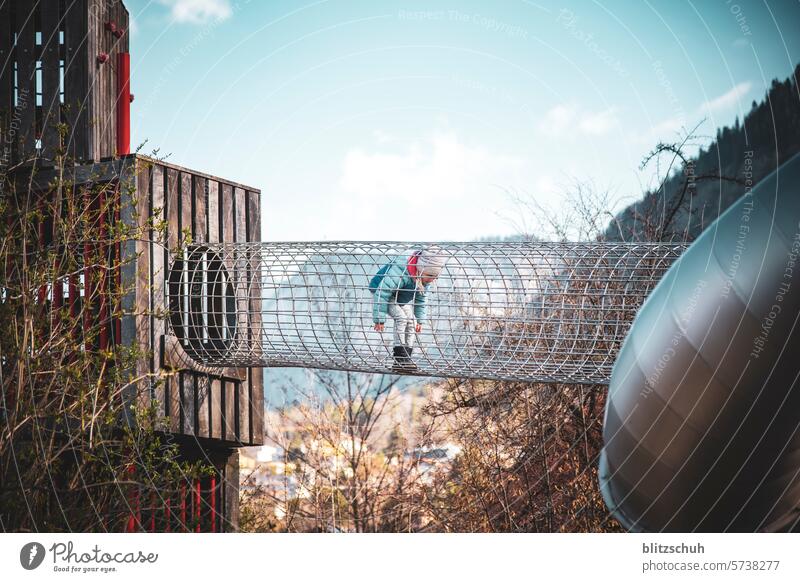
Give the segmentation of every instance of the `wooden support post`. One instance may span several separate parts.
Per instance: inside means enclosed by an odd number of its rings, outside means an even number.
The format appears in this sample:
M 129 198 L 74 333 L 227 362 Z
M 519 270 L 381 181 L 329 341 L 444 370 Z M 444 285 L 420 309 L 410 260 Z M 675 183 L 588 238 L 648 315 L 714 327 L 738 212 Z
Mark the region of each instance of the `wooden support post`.
M 99 255 L 103 265 L 98 270 L 98 293 L 99 307 L 98 311 L 99 317 L 99 347 L 102 352 L 107 352 L 109 343 L 108 328 L 109 324 L 107 310 L 107 293 L 108 275 L 107 277 L 108 248 L 106 242 L 107 235 L 106 220 L 106 208 L 105 185 L 99 192 L 99 247 Z
M 165 501 L 164 511 L 165 519 L 165 532 L 171 532 L 172 515 L 171 510 L 171 493 L 167 497 Z
M 16 109 L 19 120 L 19 127 L 17 152 L 19 156 L 19 161 L 30 161 L 37 155 L 36 142 L 36 78 L 37 48 L 35 43 L 36 37 L 35 33 L 36 15 L 35 4 L 26 10 L 18 2 L 17 6 L 16 23 L 18 34 L 16 41 L 15 52 L 17 67 L 17 100 Z M 10 66 L 5 62 L 2 66 Z
M 87 353 L 93 350 L 93 343 L 91 340 L 91 332 L 93 323 L 92 304 L 92 296 L 94 292 L 93 277 L 93 245 L 88 241 L 92 238 L 90 232 L 84 234 L 85 239 L 84 246 L 84 263 L 83 267 L 84 279 L 83 316 L 84 322 L 83 333 L 84 331 L 84 344 Z M 84 207 L 87 217 L 85 224 L 87 231 L 91 231 L 94 225 L 93 201 L 91 194 L 91 187 L 85 187 L 83 193 L 85 203 Z
M 229 449 L 228 457 L 224 468 L 224 479 L 222 483 L 223 490 L 224 524 L 222 531 L 233 532 L 239 531 L 239 454 L 237 448 Z
M 44 255 L 46 246 L 45 231 L 46 217 L 45 219 L 46 210 L 44 202 L 44 198 L 40 196 L 37 202 L 37 211 L 38 215 L 37 228 L 37 249 L 40 256 Z M 47 294 L 47 284 L 41 284 L 38 290 L 38 303 L 43 313 L 44 313 Z
M 59 124 L 61 120 L 60 82 L 60 65 L 60 0 L 40 0 L 41 26 L 41 74 L 42 84 L 41 88 L 42 100 L 41 110 L 42 114 L 41 124 L 42 132 L 42 158 L 50 163 L 54 162 L 59 152 L 60 144 Z
M 122 270 L 121 266 L 122 250 L 122 242 L 116 242 L 113 249 L 114 280 L 115 307 L 115 311 L 113 323 L 113 332 L 114 336 L 113 341 L 116 347 L 121 344 L 122 328 L 122 305 L 120 293 L 122 288 Z M 116 182 L 114 190 L 114 224 L 119 226 L 120 222 L 121 190 L 120 183 Z
M 67 127 L 66 148 L 68 155 L 76 161 L 91 159 L 89 119 L 92 100 L 89 88 L 89 72 L 90 62 L 94 62 L 97 54 L 89 55 L 88 0 L 70 0 L 66 5 L 66 12 L 64 16 L 64 25 L 65 37 L 64 54 L 65 68 L 64 73 L 65 95 L 64 110 Z
M 14 83 L 14 71 L 12 65 L 0 66 L 0 104 L 6 104 L 5 108 L 0 106 L 0 131 L 4 137 L 9 135 L 9 128 L 13 115 Z M 0 2 L 0 63 L 14 63 L 14 49 L 11 12 L 11 5 L 9 1 Z M 0 152 L 0 163 L 7 167 L 13 159 L 13 144 L 3 143 Z

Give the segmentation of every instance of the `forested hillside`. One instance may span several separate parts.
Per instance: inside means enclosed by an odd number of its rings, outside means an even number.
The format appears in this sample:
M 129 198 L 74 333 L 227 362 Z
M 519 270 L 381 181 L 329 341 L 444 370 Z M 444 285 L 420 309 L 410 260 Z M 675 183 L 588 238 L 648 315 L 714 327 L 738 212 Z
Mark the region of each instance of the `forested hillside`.
M 706 148 L 702 148 L 694 158 L 683 160 L 679 157 L 675 158 L 675 169 L 659 188 L 646 193 L 643 199 L 625 208 L 608 227 L 605 235 L 610 239 L 693 239 L 722 212 L 744 193 L 748 184 L 753 185 L 800 150 L 800 91 L 798 84 L 800 69 L 799 64 L 791 76 L 782 81 L 774 80 L 764 99 L 759 103 L 753 100 L 751 108 L 741 123 L 737 119 L 734 126 L 718 129 L 714 141 Z M 662 144 L 661 153 L 668 158 L 673 157 L 672 144 Z

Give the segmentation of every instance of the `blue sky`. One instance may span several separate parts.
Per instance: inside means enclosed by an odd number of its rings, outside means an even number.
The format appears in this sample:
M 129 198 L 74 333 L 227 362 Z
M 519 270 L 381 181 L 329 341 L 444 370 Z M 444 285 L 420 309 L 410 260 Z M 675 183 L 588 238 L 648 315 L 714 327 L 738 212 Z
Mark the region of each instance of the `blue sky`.
M 800 60 L 800 3 L 796 1 L 531 2 L 524 0 L 479 1 L 403 1 L 125 0 L 133 20 L 131 36 L 134 146 L 147 138 L 144 154 L 157 147 L 176 163 L 261 188 L 264 240 L 470 240 L 484 236 L 514 234 L 529 217 L 520 214 L 512 194 L 558 210 L 572 181 L 588 181 L 611 192 L 617 208 L 637 198 L 654 179 L 651 170 L 639 171 L 640 160 L 660 140 L 675 140 L 678 131 L 707 118 L 700 132 L 708 136 L 746 113 L 752 101 L 762 99 L 772 78 L 786 78 Z

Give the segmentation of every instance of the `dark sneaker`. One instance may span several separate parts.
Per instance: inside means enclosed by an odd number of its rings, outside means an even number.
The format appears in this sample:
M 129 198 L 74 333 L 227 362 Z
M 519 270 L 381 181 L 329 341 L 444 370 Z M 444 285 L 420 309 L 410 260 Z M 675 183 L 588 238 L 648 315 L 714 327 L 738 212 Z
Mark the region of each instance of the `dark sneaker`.
M 394 353 L 395 362 L 392 368 L 393 372 L 398 373 L 414 373 L 418 371 L 418 368 L 410 358 L 411 350 L 403 346 L 395 346 Z
M 407 366 L 410 372 L 418 372 L 419 368 L 416 365 L 411 358 L 413 350 L 413 348 L 405 348 L 407 359 Z
M 419 369 L 413 361 L 409 360 L 402 364 L 402 368 L 404 373 L 415 373 L 419 371 Z
M 393 358 L 394 362 L 392 366 L 392 371 L 398 373 L 402 373 L 404 370 L 404 365 L 406 354 L 403 346 L 394 346 L 393 351 Z

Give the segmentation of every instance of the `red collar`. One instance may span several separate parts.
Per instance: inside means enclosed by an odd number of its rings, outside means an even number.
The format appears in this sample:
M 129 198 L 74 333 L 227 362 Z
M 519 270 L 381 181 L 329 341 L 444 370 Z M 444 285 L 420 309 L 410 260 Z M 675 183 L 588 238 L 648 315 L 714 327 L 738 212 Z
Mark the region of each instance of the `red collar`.
M 407 265 L 407 269 L 409 273 L 412 277 L 417 277 L 417 262 L 421 251 L 415 251 L 411 256 L 408 261 Z

